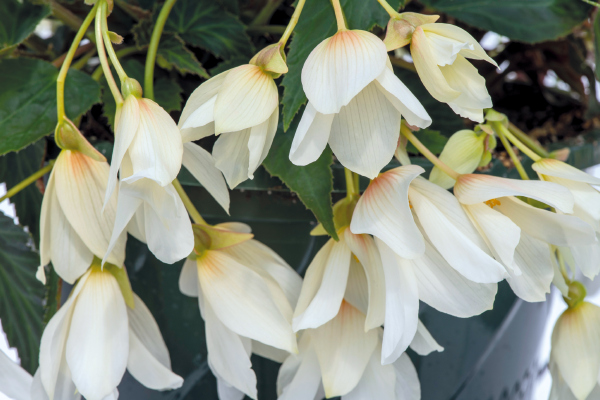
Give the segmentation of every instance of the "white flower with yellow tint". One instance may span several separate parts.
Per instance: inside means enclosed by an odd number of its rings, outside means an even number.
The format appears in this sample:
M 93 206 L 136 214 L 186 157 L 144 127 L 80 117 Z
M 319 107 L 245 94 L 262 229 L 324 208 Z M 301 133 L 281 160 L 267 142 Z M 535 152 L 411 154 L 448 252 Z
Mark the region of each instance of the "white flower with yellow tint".
M 105 266 L 103 271 L 97 263 L 77 282 L 69 298 L 51 319 L 43 332 L 40 349 L 40 365 L 32 383 L 32 399 L 78 400 L 82 395 L 89 400 L 117 399 L 118 395 L 117 387 L 127 369 L 132 376 L 146 387 L 156 390 L 176 389 L 182 385 L 183 379 L 171 371 L 169 354 L 155 320 L 143 302 L 129 289 L 123 292 L 120 283 L 128 286 L 126 275 L 121 282 L 108 269 L 121 275 L 126 273 L 114 266 Z
M 376 36 L 363 30 L 340 30 L 333 36 L 320 43 L 311 53 L 303 66 L 302 83 L 308 102 L 295 134 L 290 153 L 290 160 L 297 165 L 306 165 L 317 160 L 328 143 L 337 158 L 346 168 L 373 179 L 393 156 L 399 136 L 401 115 L 412 125 L 424 128 L 431 124 L 431 119 L 418 100 L 394 74 L 384 43 Z
M 248 226 L 240 223 L 226 223 L 214 226 L 194 225 L 196 240 L 196 255 L 185 262 L 179 281 L 180 290 L 185 295 L 198 297 L 201 315 L 205 322 L 209 366 L 217 379 L 220 398 L 242 398 L 244 394 L 257 399 L 256 378 L 249 356 L 253 353 L 281 362 L 288 354 L 297 352 L 296 338 L 291 328 L 292 308 L 295 304 L 300 290 L 301 278 L 290 266 L 268 247 L 253 239 Z

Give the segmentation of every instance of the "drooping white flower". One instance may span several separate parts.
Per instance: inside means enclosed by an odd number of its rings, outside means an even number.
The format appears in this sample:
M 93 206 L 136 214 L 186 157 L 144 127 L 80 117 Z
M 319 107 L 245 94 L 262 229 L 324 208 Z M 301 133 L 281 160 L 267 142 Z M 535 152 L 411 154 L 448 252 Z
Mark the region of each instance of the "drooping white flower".
M 320 43 L 312 52 L 303 66 L 302 83 L 308 102 L 294 137 L 290 152 L 290 160 L 297 165 L 306 165 L 317 160 L 328 143 L 338 159 L 346 168 L 373 179 L 392 157 L 399 137 L 401 115 L 412 125 L 424 128 L 431 124 L 431 119 L 418 100 L 394 74 L 385 46 L 379 38 L 371 33 L 359 30 L 342 30 Z
M 7 354 L 0 350 L 0 393 L 14 400 L 31 400 L 30 390 L 33 379 L 32 376 L 19 365 L 9 358 Z
M 117 399 L 118 395 L 116 388 L 127 369 L 134 378 L 148 388 L 158 390 L 176 389 L 182 385 L 183 379 L 171 371 L 170 358 L 156 322 L 143 302 L 132 291 L 128 306 L 116 277 L 105 267 L 102 271 L 99 265 L 95 265 L 77 282 L 69 298 L 52 318 L 43 332 L 40 349 L 40 367 L 34 377 L 32 398 L 54 400 L 77 400 L 83 395 L 87 400 Z
M 51 261 L 57 274 L 68 283 L 74 283 L 90 266 L 94 257 L 105 257 L 109 263 L 122 267 L 125 256 L 126 234 L 121 232 L 113 237 L 113 245 L 109 246 L 117 209 L 117 193 L 112 193 L 102 213 L 102 203 L 107 187 L 109 167 L 106 162 L 96 161 L 80 152 L 72 150 L 63 150 L 59 155 L 49 179 L 42 205 L 40 223 L 40 250 L 41 266 L 38 276 L 44 282 L 43 267 Z
M 301 278 L 289 265 L 268 247 L 253 239 L 248 226 L 240 223 L 224 223 L 214 227 L 194 225 L 198 242 L 196 259 L 188 259 L 184 265 L 179 282 L 182 293 L 199 299 L 200 312 L 205 324 L 209 366 L 217 379 L 220 399 L 242 398 L 244 393 L 255 400 L 257 396 L 256 379 L 249 356 L 253 353 L 281 362 L 288 354 L 297 352 L 296 338 L 291 328 L 292 308 L 296 303 L 300 290 Z

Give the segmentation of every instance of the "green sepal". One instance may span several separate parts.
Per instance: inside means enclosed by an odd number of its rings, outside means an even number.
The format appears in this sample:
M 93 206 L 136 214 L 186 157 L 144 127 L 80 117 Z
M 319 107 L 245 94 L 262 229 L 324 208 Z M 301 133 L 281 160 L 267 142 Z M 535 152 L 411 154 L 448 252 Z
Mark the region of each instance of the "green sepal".
M 125 267 L 119 267 L 115 265 L 109 263 L 105 263 L 103 268 L 114 276 L 117 281 L 125 302 L 130 309 L 135 309 L 134 295 L 132 289 Z
M 254 235 L 250 233 L 246 233 L 236 232 L 211 226 L 198 224 L 194 224 L 192 225 L 195 237 L 196 254 L 201 255 L 206 250 L 218 250 L 236 245 L 252 239 Z
M 571 309 L 582 303 L 586 297 L 587 293 L 585 286 L 581 283 L 577 281 L 573 281 L 568 283 L 568 297 L 563 297 L 564 301 L 568 304 L 569 308 Z

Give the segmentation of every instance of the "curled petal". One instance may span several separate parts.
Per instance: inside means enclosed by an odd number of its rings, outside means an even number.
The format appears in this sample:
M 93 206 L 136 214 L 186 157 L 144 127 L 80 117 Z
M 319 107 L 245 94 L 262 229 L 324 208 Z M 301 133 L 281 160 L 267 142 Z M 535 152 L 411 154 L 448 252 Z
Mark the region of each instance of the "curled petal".
M 533 169 L 540 174 L 544 175 L 551 176 L 573 181 L 587 183 L 593 185 L 600 185 L 600 179 L 593 176 L 570 165 L 558 160 L 545 158 L 537 161 L 532 165 L 532 169 Z

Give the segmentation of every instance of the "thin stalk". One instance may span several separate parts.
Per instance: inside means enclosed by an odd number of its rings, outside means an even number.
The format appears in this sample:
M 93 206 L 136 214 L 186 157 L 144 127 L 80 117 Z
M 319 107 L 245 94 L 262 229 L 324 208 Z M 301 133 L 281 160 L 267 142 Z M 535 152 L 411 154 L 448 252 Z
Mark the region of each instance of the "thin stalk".
M 528 146 L 539 155 L 544 158 L 549 158 L 549 153 L 542 146 L 512 123 L 509 122 L 508 128 L 511 133 L 521 141 Z
M 354 187 L 356 190 L 357 194 L 360 194 L 360 178 L 358 174 L 357 173 L 353 173 L 354 183 Z
M 198 224 L 208 225 L 193 204 L 189 197 L 185 192 L 177 178 L 172 183 L 175 189 L 179 195 L 193 221 Z
M 339 31 L 343 31 L 347 30 L 342 8 L 341 7 L 340 0 L 331 0 L 335 13 L 338 30 Z
M 589 0 L 581 0 L 584 2 L 588 4 L 592 5 L 596 7 L 600 7 L 600 3 Z
M 285 46 L 294 29 L 297 24 L 306 0 L 299 0 L 298 5 L 297 5 L 293 14 L 282 36 L 279 41 L 280 44 L 282 44 L 282 48 Z
M 250 26 L 255 26 L 267 24 L 270 20 L 273 14 L 281 4 L 284 0 L 269 0 L 259 13 L 250 24 Z
M 558 248 L 557 247 L 556 252 L 557 258 L 560 269 L 564 279 L 568 283 L 570 282 L 570 278 L 567 271 L 565 264 L 564 258 L 562 254 Z
M 66 55 L 57 78 L 57 108 L 58 122 L 60 123 L 65 116 L 64 93 L 64 87 L 67 74 L 69 68 L 81 41 L 92 21 L 99 6 L 96 3 L 81 25 Z
M 6 199 L 10 198 L 15 195 L 28 186 L 50 171 L 54 167 L 55 160 L 50 160 L 47 166 L 44 167 L 22 181 L 9 190 L 7 192 L 4 196 L 0 197 L 0 203 Z
M 387 2 L 386 0 L 378 0 L 378 1 L 382 7 L 387 11 L 391 18 L 395 18 L 399 16 L 398 12 L 391 6 Z
M 112 94 L 118 107 L 123 104 L 124 100 L 116 83 L 110 69 L 110 65 L 107 58 L 103 42 L 102 29 L 102 8 L 98 8 L 96 14 L 95 29 L 97 40 L 97 44 L 98 54 L 101 66 Z
M 359 192 L 357 187 L 355 184 L 355 180 L 353 174 L 353 172 L 346 168 L 344 168 L 345 175 L 346 189 L 346 198 L 349 199 L 358 196 Z
M 72 64 L 72 68 L 78 70 L 79 70 L 85 66 L 91 57 L 92 57 L 96 54 L 96 50 L 94 47 L 76 62 Z
M 107 20 L 108 5 L 106 1 L 102 1 L 101 9 L 102 13 L 102 35 L 105 46 L 109 56 L 116 71 L 121 81 L 122 81 L 128 78 L 126 73 L 120 63 L 111 42 L 108 31 Z
M 79 29 L 82 24 L 82 22 L 80 18 L 69 10 L 61 5 L 55 0 L 49 0 L 45 2 L 51 7 L 53 16 L 63 22 L 67 26 L 76 31 Z M 86 32 L 86 36 L 93 42 L 91 43 L 96 43 L 96 41 L 93 32 Z
M 526 145 L 518 139 L 502 124 L 498 124 L 498 128 L 516 147 L 534 161 L 538 161 L 541 157 L 533 151 Z
M 171 10 L 177 0 L 166 0 L 162 7 L 153 30 L 148 49 L 145 68 L 144 91 L 144 97 L 154 100 L 153 82 L 154 76 L 154 70 L 158 47 L 165 24 Z
M 521 162 L 518 157 L 515 153 L 513 149 L 511 144 L 503 133 L 501 129 L 498 129 L 497 125 L 501 125 L 501 122 L 493 122 L 492 126 L 500 139 L 519 174 L 522 180 L 528 180 L 530 179 Z
M 427 159 L 449 176 L 455 180 L 459 180 L 458 179 L 461 175 L 452 169 L 438 158 L 417 139 L 407 126 L 403 123 L 401 126 L 401 132 Z
M 117 57 L 121 59 L 131 54 L 133 54 L 141 51 L 146 48 L 144 47 L 140 49 L 134 46 L 130 46 L 132 47 L 128 47 L 117 50 L 116 53 Z M 94 71 L 91 75 L 92 79 L 96 80 L 97 81 L 101 78 L 103 74 L 103 70 L 102 65 L 99 65 Z M 109 59 L 107 64 L 112 65 L 112 64 Z

